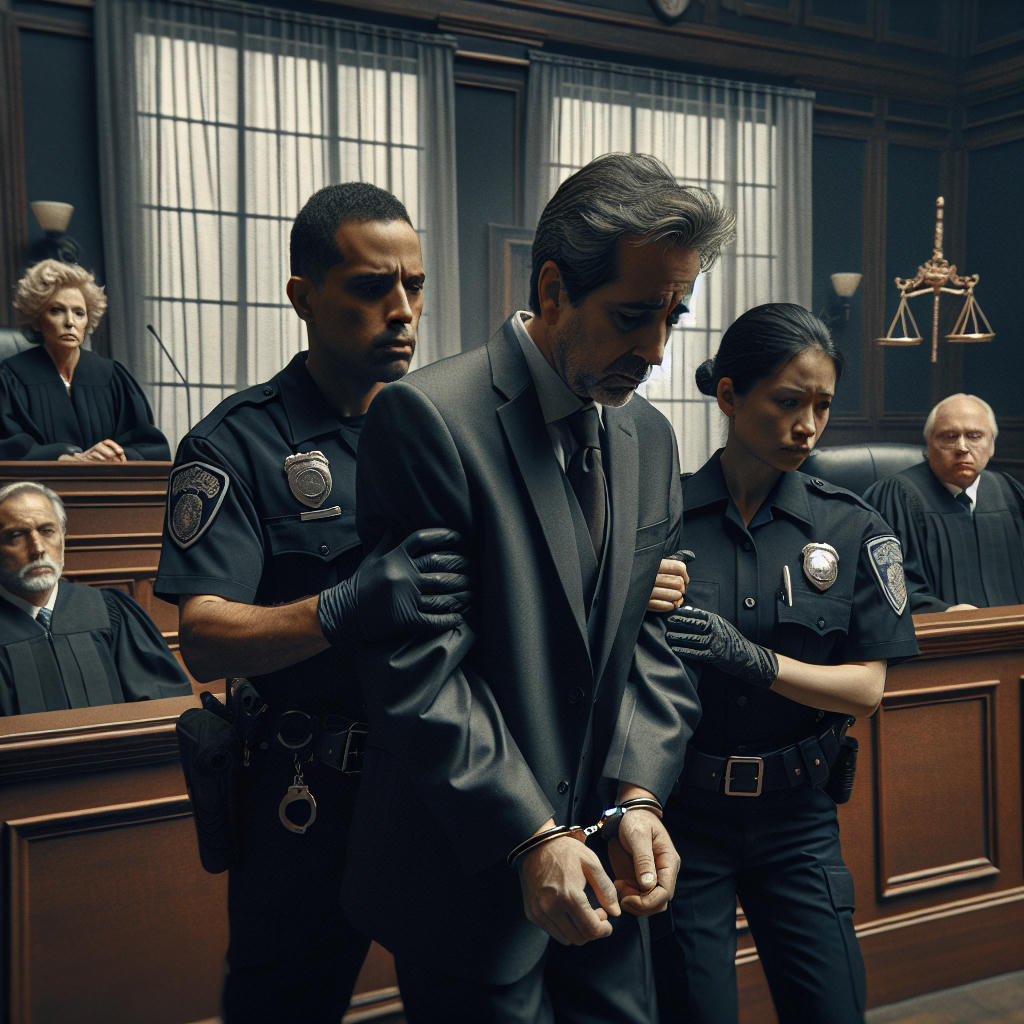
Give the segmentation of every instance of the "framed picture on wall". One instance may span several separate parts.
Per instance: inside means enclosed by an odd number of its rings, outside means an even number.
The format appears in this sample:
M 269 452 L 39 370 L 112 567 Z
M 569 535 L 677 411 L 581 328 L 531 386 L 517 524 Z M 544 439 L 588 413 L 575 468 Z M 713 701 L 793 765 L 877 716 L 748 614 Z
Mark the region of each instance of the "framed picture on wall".
M 491 223 L 489 229 L 489 329 L 493 332 L 516 310 L 529 308 L 529 286 L 532 267 L 531 253 L 534 231 L 529 228 Z

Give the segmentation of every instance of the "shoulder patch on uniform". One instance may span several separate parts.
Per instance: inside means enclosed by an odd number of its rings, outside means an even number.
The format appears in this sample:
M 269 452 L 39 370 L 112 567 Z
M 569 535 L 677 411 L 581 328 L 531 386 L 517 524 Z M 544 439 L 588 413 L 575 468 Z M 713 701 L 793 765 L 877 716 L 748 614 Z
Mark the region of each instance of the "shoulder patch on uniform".
M 894 535 L 880 535 L 872 538 L 865 542 L 865 548 L 880 587 L 897 615 L 901 615 L 907 604 L 907 591 L 903 568 L 902 548 L 899 539 Z
M 230 484 L 229 476 L 220 469 L 204 462 L 193 461 L 174 468 L 168 480 L 168 509 L 167 513 L 168 531 L 179 548 L 186 549 L 196 542 L 209 527 L 218 513 Z

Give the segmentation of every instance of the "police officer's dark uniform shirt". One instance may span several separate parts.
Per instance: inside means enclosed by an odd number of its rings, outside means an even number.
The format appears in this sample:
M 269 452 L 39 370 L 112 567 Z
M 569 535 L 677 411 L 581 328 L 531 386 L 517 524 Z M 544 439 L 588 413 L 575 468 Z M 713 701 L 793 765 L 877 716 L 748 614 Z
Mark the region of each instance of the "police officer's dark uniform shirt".
M 687 603 L 717 613 L 736 625 L 746 637 L 783 655 L 812 664 L 839 664 L 852 661 L 893 660 L 915 655 L 918 650 L 899 559 L 898 543 L 883 518 L 850 492 L 800 472 L 786 472 L 746 529 L 731 504 L 717 454 L 684 484 L 684 541 L 697 556 L 688 566 Z M 699 686 L 703 716 L 691 743 L 698 749 L 712 754 L 765 753 L 815 733 L 820 712 L 706 667 Z M 804 570 L 804 547 L 818 543 L 830 545 L 837 553 L 837 578 L 824 590 L 813 584 Z M 782 565 L 788 565 L 793 605 L 787 604 L 782 575 Z
M 274 605 L 312 595 L 352 574 L 362 558 L 355 526 L 355 478 L 357 443 L 363 417 L 342 421 L 328 405 L 305 368 L 305 351 L 270 380 L 226 399 L 182 439 L 169 481 L 167 518 L 155 593 L 174 602 L 182 595 L 209 594 L 256 605 Z M 230 947 L 223 1005 L 225 1020 L 339 1019 L 369 942 L 346 925 L 339 906 L 340 880 L 357 777 L 303 757 L 304 780 L 317 803 L 317 818 L 303 835 L 287 831 L 278 819 L 279 804 L 294 779 L 293 756 L 274 741 L 252 752 L 251 763 L 242 769 L 242 860 L 229 874 Z M 295 708 L 321 717 L 325 713 L 366 721 L 349 652 L 336 646 L 295 665 L 251 680 L 274 714 Z M 322 452 L 328 468 L 304 460 L 287 472 L 285 459 L 310 452 Z
M 305 368 L 305 353 L 298 353 L 284 369 L 265 384 L 253 386 L 225 400 L 182 439 L 168 485 L 168 510 L 155 594 L 174 603 L 182 595 L 213 594 L 229 600 L 259 605 L 284 603 L 312 595 L 350 576 L 362 558 L 355 526 L 355 472 L 360 416 L 346 425 L 327 404 Z M 276 710 L 333 711 L 360 718 L 361 698 L 345 649 L 331 648 L 304 662 L 253 680 L 262 698 Z M 329 467 L 329 483 L 317 484 L 317 474 L 293 470 L 291 482 L 285 467 L 286 457 L 314 451 L 323 452 Z M 295 496 L 311 480 L 305 498 Z

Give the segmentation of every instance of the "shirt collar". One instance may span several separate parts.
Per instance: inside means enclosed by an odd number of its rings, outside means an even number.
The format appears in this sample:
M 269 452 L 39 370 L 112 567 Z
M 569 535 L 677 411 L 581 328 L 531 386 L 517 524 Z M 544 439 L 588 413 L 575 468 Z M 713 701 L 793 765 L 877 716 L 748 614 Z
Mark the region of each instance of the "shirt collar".
M 45 607 L 52 612 L 56 601 L 59 584 L 58 580 L 58 584 L 53 587 L 46 603 L 42 606 L 38 606 L 30 603 L 1 585 L 0 586 L 0 596 L 22 610 L 35 620 L 41 607 Z
M 533 380 L 546 425 L 562 420 L 584 407 L 595 405 L 603 424 L 603 407 L 595 402 L 582 403 L 548 362 L 526 330 L 525 323 L 532 315 L 526 311 L 518 311 L 512 318 L 513 330 L 525 357 L 528 369 Z
M 955 485 L 949 484 L 944 481 L 939 482 L 955 497 L 963 491 L 967 493 L 974 505 L 977 501 L 977 495 L 980 483 L 981 473 L 979 473 L 968 487 L 964 488 L 960 488 Z
M 278 387 L 291 432 L 290 442 L 297 447 L 307 440 L 338 431 L 339 417 L 331 408 L 306 369 L 307 352 L 303 351 L 296 354 L 283 370 L 277 374 L 267 387 Z
M 807 486 L 810 482 L 806 475 L 794 470 L 793 472 L 783 472 L 753 520 L 752 525 L 765 521 L 762 517 L 770 510 L 775 510 L 805 522 L 811 523 L 810 507 L 807 496 Z M 731 500 L 720 464 L 721 448 L 711 458 L 699 471 L 686 481 L 685 506 L 688 513 L 698 508 L 718 504 L 728 506 Z

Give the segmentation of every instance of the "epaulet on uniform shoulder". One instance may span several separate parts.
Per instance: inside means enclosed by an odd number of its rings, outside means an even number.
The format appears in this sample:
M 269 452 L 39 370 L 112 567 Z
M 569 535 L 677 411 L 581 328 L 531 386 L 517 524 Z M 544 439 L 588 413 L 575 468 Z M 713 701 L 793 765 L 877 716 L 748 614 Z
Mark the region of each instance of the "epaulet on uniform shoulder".
M 805 478 L 807 485 L 821 493 L 840 497 L 847 500 L 852 504 L 870 509 L 872 507 L 866 503 L 862 497 L 846 488 L 810 474 L 802 473 Z
M 225 398 L 209 413 L 189 430 L 189 434 L 205 436 L 212 432 L 218 425 L 234 411 L 243 406 L 256 408 L 264 405 L 276 398 L 281 390 L 275 381 L 268 381 L 248 387 Z

